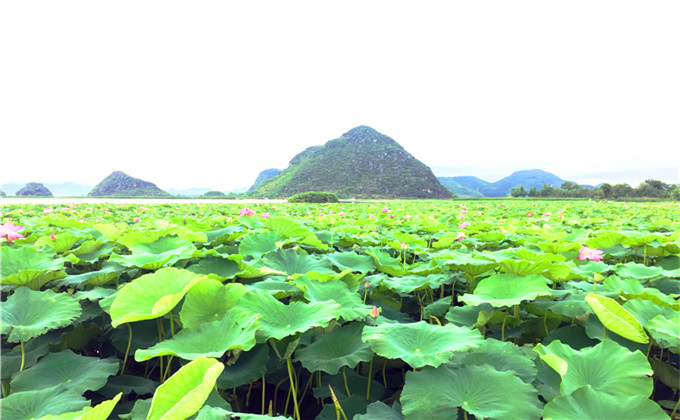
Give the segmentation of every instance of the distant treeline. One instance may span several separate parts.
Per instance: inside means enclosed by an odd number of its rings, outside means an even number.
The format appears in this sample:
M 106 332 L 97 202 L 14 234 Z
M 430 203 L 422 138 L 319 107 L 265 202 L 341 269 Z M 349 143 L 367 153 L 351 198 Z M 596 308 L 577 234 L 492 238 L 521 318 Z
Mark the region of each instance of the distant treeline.
M 511 197 L 553 197 L 576 198 L 623 199 L 650 198 L 680 201 L 680 186 L 676 184 L 668 184 L 658 180 L 648 179 L 641 183 L 638 187 L 634 188 L 629 185 L 624 183 L 611 185 L 606 183 L 594 188 L 587 188 L 573 182 L 568 181 L 563 183 L 559 188 L 544 183 L 541 189 L 533 187 L 527 191 L 521 184 L 511 190 Z

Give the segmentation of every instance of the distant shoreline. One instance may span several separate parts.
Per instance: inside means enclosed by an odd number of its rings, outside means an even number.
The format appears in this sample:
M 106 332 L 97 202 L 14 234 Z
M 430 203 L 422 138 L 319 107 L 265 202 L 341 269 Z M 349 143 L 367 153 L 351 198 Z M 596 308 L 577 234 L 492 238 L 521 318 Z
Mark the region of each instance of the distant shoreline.
M 215 204 L 248 204 L 252 203 L 256 204 L 269 203 L 285 203 L 286 199 L 223 199 L 201 198 L 157 198 L 139 197 L 119 198 L 89 197 L 0 197 L 0 205 L 27 204 L 42 204 L 49 205 L 60 204 L 83 203 L 101 204 L 105 203 L 118 204 L 164 204 L 187 203 L 194 204 L 198 203 Z

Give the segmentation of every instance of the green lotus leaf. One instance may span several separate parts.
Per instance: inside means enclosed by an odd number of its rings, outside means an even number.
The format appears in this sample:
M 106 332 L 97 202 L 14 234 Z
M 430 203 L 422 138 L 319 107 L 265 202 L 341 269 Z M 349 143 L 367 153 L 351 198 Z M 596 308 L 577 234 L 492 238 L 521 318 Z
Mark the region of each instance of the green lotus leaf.
M 238 249 L 240 254 L 246 256 L 254 256 L 259 257 L 269 252 L 277 250 L 276 242 L 281 242 L 284 238 L 278 233 L 270 231 L 267 231 L 249 235 L 242 238 Z
M 229 309 L 235 307 L 240 297 L 248 293 L 248 289 L 240 283 L 232 283 L 224 285 L 219 281 L 206 277 L 198 280 L 194 285 L 187 293 L 181 309 L 179 313 L 183 327 L 189 329 L 198 327 L 204 323 L 215 321 L 222 319 Z
M 126 232 L 117 238 L 118 243 L 119 243 L 130 249 L 133 246 L 140 244 L 148 244 L 157 241 L 165 236 L 167 232 L 160 230 L 131 230 Z
M 281 275 L 285 276 L 286 273 L 267 267 L 263 265 L 257 266 L 251 265 L 250 261 L 245 263 L 243 260 L 244 256 L 239 254 L 233 254 L 228 257 L 229 260 L 234 261 L 238 266 L 239 270 L 236 275 L 241 278 L 256 278 L 265 276 L 270 275 Z M 262 260 L 258 260 L 259 264 L 263 264 Z
M 40 418 L 39 420 L 96 420 L 107 419 L 111 414 L 115 406 L 121 398 L 122 393 L 118 393 L 113 399 L 104 401 L 98 404 L 94 407 L 87 407 L 77 412 L 64 413 L 56 415 L 51 414 Z
M 213 358 L 199 357 L 181 368 L 165 382 L 157 388 L 153 397 L 147 420 L 173 419 L 184 419 L 197 413 L 208 397 L 218 377 L 224 368 L 223 364 Z
M 591 248 L 600 248 L 598 249 L 608 248 L 612 247 L 616 245 L 622 245 L 627 244 L 629 237 L 624 234 L 616 232 L 608 232 L 597 235 L 598 237 L 588 239 L 586 242 L 586 245 Z
M 443 326 L 434 325 L 421 321 L 416 323 L 404 324 L 383 324 L 375 327 L 365 328 L 362 333 L 362 340 L 369 343 L 375 353 L 389 359 L 401 359 L 412 367 L 417 368 L 425 366 L 437 366 L 450 360 L 454 352 L 478 348 L 483 340 L 480 331 L 448 324 Z
M 61 340 L 61 331 L 53 331 L 30 340 L 24 344 L 24 370 L 36 364 L 37 360 L 48 353 L 50 344 L 58 344 Z M 1 365 L 0 370 L 2 381 L 8 381 L 18 372 L 21 366 L 22 357 L 20 344 L 11 349 L 2 347 L 0 361 Z
M 434 256 L 438 259 L 444 259 L 444 264 L 451 267 L 462 271 L 470 278 L 475 278 L 498 266 L 498 262 L 484 257 L 477 257 L 469 254 L 456 251 L 449 251 Z
M 601 392 L 590 386 L 586 385 L 567 395 L 556 397 L 545 405 L 543 412 L 543 418 L 547 420 L 554 419 L 586 419 L 599 420 L 622 419 L 668 420 L 668 415 L 655 403 L 646 397 L 639 395 L 611 395 Z
M 26 246 L 15 248 L 4 246 L 0 248 L 0 259 L 2 263 L 0 268 L 3 285 L 9 285 L 26 286 L 37 291 L 45 284 L 53 280 L 64 277 L 66 273 L 62 271 L 64 267 L 64 261 L 61 259 L 54 259 L 38 251 L 34 248 Z
M 0 408 L 3 420 L 21 420 L 38 419 L 45 416 L 79 411 L 89 406 L 89 402 L 82 396 L 74 390 L 68 390 L 63 384 L 44 389 L 19 392 L 15 392 L 7 396 L 0 399 Z
M 302 255 L 297 253 L 292 249 L 281 249 L 265 255 L 262 260 L 267 267 L 280 271 L 288 275 L 299 274 L 305 274 L 309 272 L 326 273 L 335 273 L 330 264 L 327 260 L 318 260 L 310 255 Z
M 588 385 L 592 386 L 595 390 L 613 395 L 632 395 L 648 397 L 652 393 L 653 383 L 651 376 L 653 372 L 644 354 L 638 351 L 632 352 L 611 340 L 606 340 L 595 346 L 582 349 L 578 351 L 556 340 L 545 346 L 541 344 L 536 345 L 534 349 L 540 357 L 562 376 L 562 382 L 560 388 L 563 395 L 567 395 L 579 388 Z
M 459 407 L 478 418 L 501 419 L 539 419 L 541 414 L 537 392 L 534 387 L 522 381 L 512 371 L 500 372 L 488 365 L 470 365 L 456 368 L 446 366 L 435 368 L 427 367 L 419 371 L 408 371 L 401 397 L 401 401 L 405 418 L 420 418 L 432 420 L 444 419 L 448 420 L 457 418 Z
M 186 270 L 169 267 L 144 275 L 126 284 L 115 296 L 110 308 L 111 323 L 114 328 L 123 323 L 156 318 L 162 316 L 170 311 L 179 303 L 186 293 L 201 278 L 196 274 Z
M 600 261 L 588 261 L 587 263 L 578 265 L 571 268 L 571 272 L 584 279 L 592 280 L 596 273 L 603 273 L 608 271 L 612 266 Z
M 427 288 L 437 288 L 450 277 L 448 275 L 436 274 L 430 274 L 425 276 L 409 275 L 401 277 L 384 277 L 384 278 L 382 283 L 388 288 L 398 293 L 402 293 L 406 294 L 411 293 L 416 290 L 421 290 Z
M 90 264 L 98 261 L 101 257 L 110 255 L 114 249 L 114 244 L 104 242 L 97 240 L 89 240 L 84 242 L 77 248 L 68 253 L 75 255 L 81 264 L 86 263 Z
M 80 238 L 72 235 L 69 233 L 66 232 L 57 234 L 54 240 L 50 239 L 49 235 L 44 236 L 40 238 L 35 242 L 35 246 L 48 246 L 53 249 L 55 253 L 59 254 L 63 253 L 72 249 L 72 248 Z
M 81 307 L 77 300 L 65 293 L 56 293 L 51 290 L 46 290 L 41 292 L 31 290 L 25 287 L 19 287 L 7 299 L 0 308 L 2 324 L 0 328 L 2 334 L 8 334 L 7 340 L 12 343 L 25 342 L 50 330 L 66 326 L 70 324 L 81 315 L 82 311 Z
M 190 265 L 187 269 L 195 273 L 205 275 L 222 280 L 230 279 L 235 277 L 239 271 L 239 265 L 234 261 L 224 258 L 216 256 L 211 256 L 202 258 L 195 264 Z
M 503 342 L 489 338 L 483 341 L 480 347 L 469 352 L 459 352 L 455 353 L 448 365 L 461 367 L 471 364 L 478 365 L 489 364 L 495 369 L 501 372 L 512 371 L 526 383 L 530 383 L 536 376 L 537 372 L 534 360 L 530 356 L 537 356 L 534 354 L 529 354 L 515 344 L 510 342 Z
M 523 277 L 529 276 L 542 273 L 548 270 L 552 267 L 552 263 L 548 259 L 536 261 L 522 260 L 506 259 L 499 262 L 501 269 L 508 274 L 512 274 Z
M 241 352 L 234 364 L 227 366 L 217 379 L 217 386 L 222 389 L 231 389 L 238 386 L 251 383 L 266 374 L 267 370 L 267 365 L 270 359 L 270 349 L 265 343 L 264 345 L 258 345 L 246 352 Z
M 107 223 L 94 224 L 94 229 L 97 231 L 109 241 L 115 241 L 125 232 L 125 228 L 119 228 L 112 224 Z
M 197 250 L 192 242 L 180 238 L 163 237 L 151 243 L 140 243 L 130 246 L 131 255 L 125 255 L 113 254 L 109 260 L 113 262 L 116 262 L 128 267 L 137 267 L 145 269 L 152 270 L 160 268 L 167 264 L 169 265 L 173 264 L 181 259 L 191 258 Z
M 391 256 L 391 255 L 376 248 L 366 252 L 366 254 L 372 257 L 374 261 L 376 267 L 378 271 L 382 272 L 395 277 L 400 277 L 406 274 L 406 272 L 402 265 L 401 261 Z
M 110 378 L 105 386 L 99 389 L 97 393 L 110 398 L 119 393 L 127 395 L 133 392 L 138 396 L 143 396 L 149 394 L 153 394 L 159 383 L 143 376 L 125 375 L 118 375 Z
M 292 302 L 287 305 L 279 301 L 265 291 L 253 290 L 241 298 L 239 302 L 239 308 L 263 315 L 260 319 L 262 332 L 266 339 L 271 338 L 279 340 L 299 332 L 303 332 L 314 327 L 327 327 L 332 319 L 339 318 L 341 311 L 340 305 L 331 301 L 306 303 L 300 302 Z
M 135 354 L 135 360 L 139 362 L 145 361 L 157 356 L 170 355 L 177 356 L 188 360 L 192 360 L 202 357 L 210 357 L 221 358 L 226 351 L 235 349 L 245 351 L 249 350 L 256 345 L 255 333 L 261 325 L 257 321 L 258 315 L 246 313 L 235 308 L 217 321 L 205 323 L 193 329 L 184 329 L 180 331 L 171 338 L 160 342 L 150 348 L 137 350 Z
M 295 284 L 304 289 L 304 297 L 311 302 L 332 301 L 338 303 L 342 307 L 340 316 L 343 320 L 350 321 L 357 319 L 362 319 L 369 315 L 372 307 L 364 304 L 358 293 L 350 291 L 346 283 L 340 280 L 330 280 L 322 283 L 303 276 L 295 279 Z
M 619 303 L 612 299 L 592 293 L 589 293 L 585 298 L 586 301 L 606 328 L 625 338 L 638 343 L 648 343 L 649 339 L 642 326 L 633 315 L 623 308 Z
M 247 413 L 235 412 L 224 408 L 205 405 L 198 413 L 196 420 L 289 420 L 289 417 L 263 415 Z
M 674 353 L 680 353 L 680 313 L 676 312 L 673 316 L 669 317 L 658 315 L 647 322 L 647 328 L 656 342 L 663 348 L 667 348 Z
M 47 388 L 61 384 L 65 384 L 67 389 L 71 389 L 82 395 L 85 391 L 94 391 L 105 385 L 109 376 L 116 374 L 119 368 L 119 361 L 112 358 L 102 359 L 77 355 L 70 350 L 66 350 L 58 353 L 50 353 L 44 357 L 35 365 L 17 374 L 12 380 L 11 384 L 13 392 L 19 392 Z
M 206 233 L 201 231 L 193 231 L 184 227 L 174 227 L 169 231 L 176 233 L 179 238 L 193 242 L 207 242 L 208 238 Z
M 404 417 L 398 409 L 394 409 L 400 404 L 394 403 L 395 407 L 391 407 L 381 401 L 377 401 L 368 405 L 367 410 L 365 414 L 359 414 L 354 416 L 353 420 L 404 420 Z
M 615 270 L 618 275 L 623 278 L 632 278 L 638 280 L 646 280 L 655 278 L 661 276 L 663 271 L 664 271 L 662 267 L 650 267 L 640 264 L 631 261 L 631 262 L 618 266 Z
M 623 307 L 639 321 L 642 326 L 647 326 L 648 321 L 657 316 L 661 315 L 666 318 L 671 318 L 677 314 L 678 312 L 668 307 L 659 305 L 650 300 L 648 300 L 637 298 L 636 298 L 625 301 Z
M 539 296 L 550 296 L 552 292 L 547 285 L 547 279 L 540 275 L 536 274 L 523 277 L 513 274 L 496 274 L 481 280 L 475 289 L 473 294 L 465 294 L 459 298 L 469 305 L 477 306 L 483 303 L 487 303 L 495 307 L 500 307 L 516 305 L 524 301 L 530 301 L 535 299 Z
M 100 270 L 84 272 L 85 273 L 74 275 L 68 275 L 68 276 L 56 283 L 60 287 L 78 287 L 85 283 L 92 286 L 99 286 L 116 282 L 125 268 L 118 264 L 109 262 L 105 262 L 102 266 Z
M 326 257 L 332 262 L 332 264 L 342 271 L 343 270 L 350 269 L 354 272 L 359 272 L 363 274 L 374 271 L 376 268 L 375 263 L 372 257 L 367 255 L 360 255 L 353 252 L 344 252 L 342 253 L 337 253 L 331 254 Z
M 223 243 L 234 240 L 238 238 L 244 234 L 244 230 L 243 226 L 237 225 L 228 226 L 227 227 L 215 230 L 206 231 L 207 241 L 211 246 L 215 247 Z
M 322 249 L 327 249 L 327 246 L 322 243 L 312 231 L 302 226 L 296 222 L 290 219 L 282 217 L 272 217 L 265 220 L 264 227 L 281 235 L 286 238 L 295 239 L 297 243 L 309 245 Z
M 320 334 L 313 337 L 313 342 L 295 351 L 295 360 L 301 362 L 302 366 L 311 372 L 322 371 L 334 375 L 338 373 L 341 367 L 346 366 L 353 368 L 359 363 L 368 361 L 374 356 L 368 344 L 361 341 L 361 331 L 365 325 L 357 323 L 351 323 L 341 327 L 337 327 L 325 334 Z

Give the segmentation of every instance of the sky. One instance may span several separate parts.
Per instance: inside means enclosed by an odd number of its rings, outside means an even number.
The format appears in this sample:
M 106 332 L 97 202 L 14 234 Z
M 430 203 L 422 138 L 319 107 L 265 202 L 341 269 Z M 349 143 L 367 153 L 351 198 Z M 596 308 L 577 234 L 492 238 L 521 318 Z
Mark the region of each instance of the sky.
M 440 176 L 473 175 L 492 182 L 519 170 L 540 168 L 572 181 L 589 184 L 626 182 L 634 186 L 648 178 L 680 183 L 680 4 L 677 0 L 640 1 L 495 1 L 473 2 L 429 1 L 250 1 L 51 1 L 2 2 L 0 9 L 0 151 L 0 182 L 77 182 L 92 186 L 117 169 L 167 189 L 202 187 L 225 191 L 251 186 L 260 171 L 269 168 L 285 169 L 293 156 L 310 146 L 323 144 L 361 124 L 390 136 Z

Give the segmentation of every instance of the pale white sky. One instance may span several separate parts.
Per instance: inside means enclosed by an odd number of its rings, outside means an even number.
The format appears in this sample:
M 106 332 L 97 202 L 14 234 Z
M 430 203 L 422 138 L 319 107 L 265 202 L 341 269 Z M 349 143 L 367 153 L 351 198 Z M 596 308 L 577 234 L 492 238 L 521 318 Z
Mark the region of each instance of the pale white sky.
M 680 1 L 486 1 L 482 2 L 318 1 L 58 1 L 4 2 L 0 5 L 0 95 L 1 181 L 72 181 L 93 185 L 117 169 L 165 188 L 206 187 L 222 191 L 250 186 L 260 171 L 272 167 L 285 168 L 292 157 L 308 146 L 322 144 L 363 123 L 389 136 L 441 176 L 474 175 L 492 182 L 516 170 L 539 168 L 576 182 L 627 182 L 633 185 L 649 177 L 678 183 L 680 157 Z

